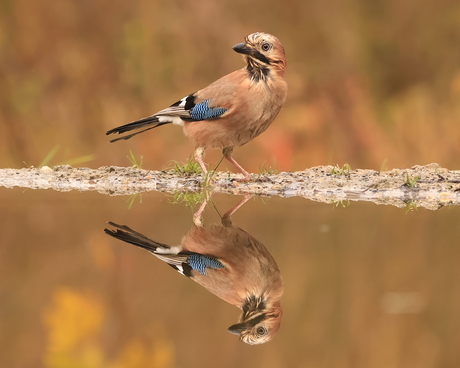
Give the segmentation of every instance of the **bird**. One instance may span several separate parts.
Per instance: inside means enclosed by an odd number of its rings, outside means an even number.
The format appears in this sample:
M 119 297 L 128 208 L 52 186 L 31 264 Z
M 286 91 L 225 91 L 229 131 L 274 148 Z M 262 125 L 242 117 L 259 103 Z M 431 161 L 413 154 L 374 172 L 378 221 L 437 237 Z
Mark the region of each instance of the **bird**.
M 239 170 L 244 176 L 244 181 L 252 181 L 252 176 L 232 157 L 233 149 L 244 145 L 265 131 L 277 116 L 286 98 L 287 92 L 287 84 L 284 78 L 285 69 L 287 64 L 284 49 L 278 38 L 268 33 L 258 32 L 246 36 L 244 42 L 233 46 L 234 51 L 243 55 L 246 66 L 220 78 L 206 87 L 181 99 L 170 106 L 152 115 L 107 131 L 107 135 L 116 133 L 121 134 L 134 130 L 134 132 L 112 140 L 110 142 L 129 139 L 138 134 L 163 125 L 170 124 L 182 126 L 185 134 L 194 145 L 194 157 L 200 166 L 205 176 L 208 172 L 204 160 L 205 148 L 210 147 L 222 149 L 223 156 Z
M 271 340 L 279 330 L 282 314 L 280 301 L 284 288 L 280 271 L 275 261 L 263 244 L 258 241 L 241 228 L 232 225 L 231 217 L 232 210 L 223 216 L 221 224 L 215 224 L 207 228 L 195 224 L 182 239 L 181 244 L 177 246 L 170 246 L 151 239 L 127 226 L 109 222 L 115 229 L 104 229 L 105 233 L 113 237 L 146 250 L 185 276 L 196 282 L 221 299 L 241 309 L 242 313 L 237 323 L 227 328 L 230 333 L 238 335 L 241 341 L 251 345 L 262 344 Z

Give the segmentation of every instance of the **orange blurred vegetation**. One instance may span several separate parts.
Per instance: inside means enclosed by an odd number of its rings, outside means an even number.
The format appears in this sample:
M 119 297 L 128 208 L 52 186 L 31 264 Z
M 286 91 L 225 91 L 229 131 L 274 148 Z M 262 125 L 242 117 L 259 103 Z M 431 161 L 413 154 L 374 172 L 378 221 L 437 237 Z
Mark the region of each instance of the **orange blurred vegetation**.
M 80 292 L 67 287 L 61 287 L 54 292 L 53 303 L 44 311 L 43 318 L 47 332 L 47 351 L 44 358 L 44 366 L 48 368 L 68 367 L 89 368 L 99 368 L 103 367 L 118 368 L 140 368 L 144 367 L 165 368 L 173 366 L 174 354 L 172 343 L 165 339 L 156 341 L 152 346 L 146 346 L 144 342 L 134 340 L 129 342 L 119 350 L 111 360 L 106 354 L 101 340 L 101 335 L 104 328 L 104 316 L 107 312 L 104 307 L 103 301 L 89 293 Z
M 147 133 L 127 142 L 109 145 L 104 134 L 108 129 L 151 114 L 233 70 L 243 66 L 241 58 L 230 49 L 253 31 L 264 31 L 278 35 L 286 48 L 288 60 L 287 78 L 290 90 L 285 106 L 278 118 L 266 133 L 236 153 L 236 160 L 253 172 L 264 162 L 284 170 L 301 170 L 310 166 L 348 162 L 351 166 L 381 169 L 434 162 L 457 170 L 460 151 L 460 47 L 460 3 L 455 0 L 379 0 L 370 2 L 363 0 L 295 0 L 281 1 L 203 0 L 192 1 L 110 0 L 76 1 L 3 0 L 0 8 L 0 166 L 38 165 L 56 146 L 60 147 L 50 165 L 93 154 L 96 160 L 85 165 L 129 165 L 126 155 L 130 149 L 146 158 L 145 168 L 164 169 L 170 159 L 183 160 L 190 155 L 192 148 L 178 128 L 170 127 Z M 208 159 L 218 161 L 220 153 L 211 153 Z

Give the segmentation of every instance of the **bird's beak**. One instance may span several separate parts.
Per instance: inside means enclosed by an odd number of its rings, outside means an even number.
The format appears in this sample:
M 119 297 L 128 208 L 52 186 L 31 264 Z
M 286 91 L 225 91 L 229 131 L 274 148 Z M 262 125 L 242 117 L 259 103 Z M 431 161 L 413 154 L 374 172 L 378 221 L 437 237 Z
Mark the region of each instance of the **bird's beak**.
M 233 46 L 233 50 L 237 52 L 243 54 L 250 55 L 255 51 L 245 43 L 240 43 L 238 44 Z
M 248 321 L 236 324 L 233 325 L 228 328 L 228 332 L 229 332 L 236 335 L 241 335 L 242 331 L 248 330 L 252 328 L 266 318 L 264 313 L 260 315 L 249 320 Z
M 252 58 L 260 61 L 266 64 L 270 64 L 270 60 L 254 48 L 250 46 L 249 46 L 245 43 L 241 43 L 234 46 L 233 45 L 233 50 L 241 54 L 247 55 Z

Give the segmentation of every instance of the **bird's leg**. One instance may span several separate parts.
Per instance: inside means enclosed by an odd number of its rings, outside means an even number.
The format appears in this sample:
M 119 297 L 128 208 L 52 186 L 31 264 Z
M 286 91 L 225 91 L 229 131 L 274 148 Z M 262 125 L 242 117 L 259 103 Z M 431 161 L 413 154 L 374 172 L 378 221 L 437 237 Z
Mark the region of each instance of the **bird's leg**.
M 203 173 L 203 180 L 204 186 L 213 185 L 214 183 L 214 179 L 213 181 L 212 177 L 214 173 L 212 171 L 210 176 L 209 173 L 203 160 L 205 151 L 205 147 L 199 147 L 195 149 L 194 153 L 194 157 L 196 161 L 197 161 L 201 168 Z
M 205 150 L 204 147 L 199 147 L 195 149 L 194 153 L 194 157 L 196 161 L 197 161 L 201 168 L 204 176 L 207 175 L 208 171 L 204 163 L 203 159 Z
M 252 180 L 252 176 L 245 170 L 243 168 L 236 160 L 232 157 L 233 149 L 232 147 L 225 147 L 222 152 L 225 158 L 236 167 L 237 167 L 244 176 L 244 181 L 248 181 L 247 182 Z
M 252 198 L 252 194 L 246 193 L 243 199 L 232 208 L 223 215 L 222 220 L 222 224 L 225 226 L 231 226 L 232 224 L 231 216 L 250 199 Z

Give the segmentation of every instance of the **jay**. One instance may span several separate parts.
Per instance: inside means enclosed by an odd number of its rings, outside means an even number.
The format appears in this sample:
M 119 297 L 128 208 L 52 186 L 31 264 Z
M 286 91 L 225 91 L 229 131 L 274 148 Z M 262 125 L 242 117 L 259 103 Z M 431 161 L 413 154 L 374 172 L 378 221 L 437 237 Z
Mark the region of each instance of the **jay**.
M 181 126 L 185 134 L 195 146 L 194 157 L 199 164 L 204 174 L 208 172 L 203 161 L 205 148 L 209 146 L 222 149 L 224 157 L 242 173 L 245 181 L 251 181 L 251 175 L 232 157 L 233 149 L 244 145 L 266 130 L 278 114 L 285 100 L 287 92 L 287 85 L 284 79 L 286 61 L 284 49 L 280 41 L 273 35 L 258 32 L 245 37 L 245 42 L 233 46 L 233 50 L 243 55 L 246 66 L 217 80 L 206 87 L 181 99 L 167 108 L 147 117 L 107 131 L 107 135 L 115 133 L 120 134 L 134 130 L 134 132 L 112 140 L 110 142 L 127 139 L 146 131 L 170 123 Z
M 200 217 L 203 205 L 194 218 L 195 225 L 182 239 L 181 244 L 177 246 L 169 246 L 151 239 L 137 232 L 126 226 L 108 222 L 117 230 L 105 229 L 105 233 L 113 237 L 144 249 L 148 251 L 183 275 L 193 280 L 215 295 L 242 310 L 238 323 L 231 326 L 228 331 L 239 336 L 242 341 L 249 344 L 260 344 L 270 341 L 275 335 L 279 329 L 282 313 L 280 301 L 284 288 L 279 269 L 274 259 L 263 245 L 239 227 L 233 226 L 230 216 L 251 197 L 247 197 L 222 217 L 222 224 L 216 224 L 207 229 L 203 227 Z

